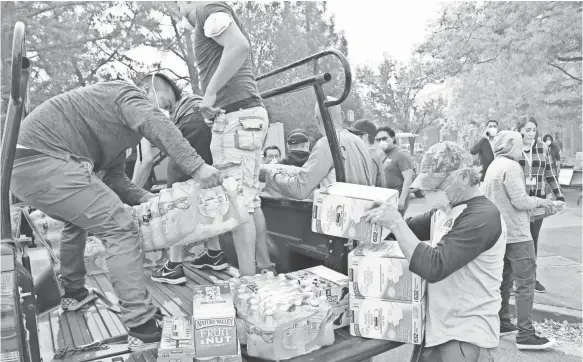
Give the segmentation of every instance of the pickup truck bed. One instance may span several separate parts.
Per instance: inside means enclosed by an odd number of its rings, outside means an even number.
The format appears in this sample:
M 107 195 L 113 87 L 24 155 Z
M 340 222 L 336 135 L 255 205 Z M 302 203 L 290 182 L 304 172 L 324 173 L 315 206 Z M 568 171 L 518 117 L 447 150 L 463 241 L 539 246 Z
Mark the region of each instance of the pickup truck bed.
M 97 301 L 84 311 L 64 313 L 58 308 L 38 316 L 40 348 L 43 361 L 64 361 L 68 362 L 87 361 L 129 361 L 133 362 L 156 361 L 158 351 L 154 350 L 130 354 L 125 343 L 110 344 L 108 348 L 81 352 L 69 353 L 61 359 L 54 359 L 55 353 L 64 348 L 71 348 L 107 338 L 116 337 L 122 338 L 128 333 L 116 314 Z M 148 278 L 148 286 L 155 304 L 161 308 L 165 314 L 190 316 L 192 312 L 192 286 L 199 284 L 211 284 L 219 280 L 225 280 L 232 277 L 232 268 L 222 272 L 201 270 L 186 266 L 185 271 L 188 280 L 186 285 L 180 286 L 155 283 Z M 400 346 L 400 343 L 354 337 L 350 335 L 347 328 L 336 330 L 336 341 L 334 345 L 323 348 L 308 355 L 298 357 L 289 361 L 361 361 Z M 110 281 L 105 274 L 88 276 L 87 283 L 98 289 L 112 301 L 117 302 Z M 260 360 L 244 356 L 243 361 L 254 362 Z

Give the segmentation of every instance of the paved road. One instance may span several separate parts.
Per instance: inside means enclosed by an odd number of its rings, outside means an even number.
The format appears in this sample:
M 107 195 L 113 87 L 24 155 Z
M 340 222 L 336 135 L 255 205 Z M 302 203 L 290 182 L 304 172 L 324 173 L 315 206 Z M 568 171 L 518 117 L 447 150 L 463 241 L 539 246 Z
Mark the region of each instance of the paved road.
M 519 351 L 516 347 L 514 337 L 510 336 L 506 336 L 500 339 L 500 344 L 496 352 L 495 362 L 529 362 L 533 361 L 542 362 L 582 362 L 581 348 L 574 345 L 565 344 L 553 349 L 544 351 L 528 352 Z M 411 345 L 404 345 L 394 350 L 373 358 L 371 362 L 385 362 L 400 361 L 405 362 L 409 361 L 413 349 Z

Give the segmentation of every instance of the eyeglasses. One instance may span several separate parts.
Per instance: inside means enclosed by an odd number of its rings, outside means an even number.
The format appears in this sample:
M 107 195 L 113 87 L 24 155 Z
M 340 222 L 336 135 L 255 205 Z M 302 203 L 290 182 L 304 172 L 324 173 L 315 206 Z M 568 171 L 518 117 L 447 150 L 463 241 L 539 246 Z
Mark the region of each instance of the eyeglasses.
M 379 142 L 382 141 L 387 141 L 388 139 L 388 137 L 378 137 L 380 138 L 375 138 L 375 141 Z

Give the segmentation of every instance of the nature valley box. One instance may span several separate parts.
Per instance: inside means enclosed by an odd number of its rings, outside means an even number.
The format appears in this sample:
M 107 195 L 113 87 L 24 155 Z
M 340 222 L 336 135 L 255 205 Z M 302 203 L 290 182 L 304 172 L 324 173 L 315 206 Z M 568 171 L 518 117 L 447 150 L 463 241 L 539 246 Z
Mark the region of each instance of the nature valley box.
M 409 271 L 409 263 L 404 256 L 396 241 L 383 241 L 379 244 L 363 243 L 348 254 L 348 275 L 350 292 L 351 296 L 367 298 L 377 298 L 385 300 L 414 303 L 419 302 L 424 298 L 426 290 L 426 281 L 419 276 Z
M 419 303 L 404 303 L 385 301 L 377 299 L 365 299 L 350 297 L 350 334 L 354 336 L 416 344 L 421 344 L 424 337 L 425 330 L 426 312 L 425 299 Z
M 237 355 L 227 355 L 218 357 L 204 358 L 197 358 L 196 357 L 195 362 L 242 362 L 242 358 L 240 346 L 238 342 L 237 343 L 238 347 L 238 351 Z
M 389 230 L 366 221 L 365 216 L 366 211 L 370 209 L 374 201 L 381 200 L 387 201 L 396 206 L 398 202 L 398 191 L 390 189 L 336 182 L 328 186 L 316 190 L 314 194 L 312 221 L 312 232 L 367 242 L 378 243 L 386 238 L 390 234 Z
M 218 285 L 203 285 L 194 287 L 193 308 L 193 315 L 195 347 L 196 358 L 207 358 L 229 356 L 234 356 L 238 354 L 238 343 L 236 331 L 236 315 L 233 303 L 233 299 L 229 289 L 228 283 Z
M 325 296 L 332 307 L 348 304 L 349 291 L 348 286 L 348 277 L 345 275 L 330 269 L 323 266 L 316 266 L 314 267 L 285 274 L 290 279 L 297 279 L 301 284 L 310 285 L 316 297 Z
M 192 319 L 187 317 L 163 317 L 162 336 L 159 349 L 158 350 L 158 362 L 192 362 L 195 357 L 195 343 L 192 328 L 193 326 Z

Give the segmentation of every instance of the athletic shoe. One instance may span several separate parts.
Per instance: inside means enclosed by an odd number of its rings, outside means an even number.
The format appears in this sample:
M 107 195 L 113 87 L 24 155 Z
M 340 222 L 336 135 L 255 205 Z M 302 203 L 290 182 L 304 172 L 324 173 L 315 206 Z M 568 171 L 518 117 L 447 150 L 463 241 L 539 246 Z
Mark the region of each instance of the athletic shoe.
M 271 264 L 265 267 L 261 267 L 257 266 L 256 269 L 256 273 L 264 275 L 268 273 L 272 273 L 275 276 L 277 276 L 276 267 L 277 266 L 273 263 L 271 263 Z
M 540 293 L 545 293 L 546 291 L 545 287 L 537 280 L 535 284 L 535 292 Z
M 92 301 L 98 298 L 97 294 L 91 289 L 88 289 L 84 287 L 84 288 L 72 292 L 66 293 L 62 296 L 61 301 L 61 307 L 64 312 L 71 311 L 75 311 L 81 308 Z
M 156 282 L 171 284 L 175 285 L 180 284 L 185 284 L 187 280 L 184 273 L 183 266 L 180 264 L 171 269 L 168 265 L 169 261 L 167 259 L 163 266 L 159 269 L 153 272 L 151 279 Z
M 513 324 L 509 325 L 511 326 L 501 326 L 500 331 L 500 336 L 503 336 L 516 333 L 518 330 L 517 326 Z
M 211 256 L 206 249 L 205 253 L 200 256 L 191 262 L 191 264 L 194 268 L 201 269 L 206 267 L 215 270 L 223 270 L 228 268 L 229 266 L 225 256 L 224 252 L 221 251 L 217 256 Z
M 137 327 L 129 328 L 128 333 L 128 349 L 133 352 L 157 348 L 159 347 L 162 334 L 162 321 L 155 316 L 147 322 Z
M 516 343 L 518 349 L 523 350 L 541 350 L 550 348 L 554 346 L 557 340 L 553 339 L 549 339 L 535 335 L 534 335 L 528 339 L 528 340 Z

